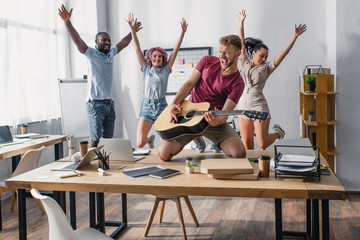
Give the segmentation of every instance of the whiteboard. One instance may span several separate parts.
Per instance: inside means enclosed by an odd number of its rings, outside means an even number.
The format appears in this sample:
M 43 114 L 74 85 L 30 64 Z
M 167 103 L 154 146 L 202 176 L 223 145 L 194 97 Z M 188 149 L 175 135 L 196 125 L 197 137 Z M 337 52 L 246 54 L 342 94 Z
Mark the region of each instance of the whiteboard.
M 204 56 L 211 55 L 212 49 L 211 47 L 190 47 L 188 48 L 180 48 L 172 68 L 172 72 L 169 76 L 168 85 L 166 94 L 167 96 L 171 95 L 175 96 L 178 91 L 184 83 L 188 80 L 192 73 L 198 63 Z M 167 52 L 168 56 L 173 52 L 173 48 L 163 49 Z M 148 50 L 143 50 L 144 56 Z
M 75 138 L 89 137 L 88 123 L 87 116 L 86 106 L 87 88 L 87 79 L 71 79 L 67 80 L 63 79 L 58 79 L 62 117 L 62 128 L 63 134 L 68 135 L 74 135 Z

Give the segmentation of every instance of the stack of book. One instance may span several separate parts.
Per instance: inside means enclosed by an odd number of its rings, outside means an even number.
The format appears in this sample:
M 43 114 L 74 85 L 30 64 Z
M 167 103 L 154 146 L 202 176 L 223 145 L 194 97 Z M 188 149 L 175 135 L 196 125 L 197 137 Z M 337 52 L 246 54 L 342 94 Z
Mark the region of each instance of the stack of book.
M 209 177 L 216 179 L 229 179 L 250 180 L 258 180 L 259 176 L 259 170 L 257 164 L 251 164 L 247 158 L 235 158 L 233 159 L 207 159 L 201 161 L 201 173 L 208 174 Z

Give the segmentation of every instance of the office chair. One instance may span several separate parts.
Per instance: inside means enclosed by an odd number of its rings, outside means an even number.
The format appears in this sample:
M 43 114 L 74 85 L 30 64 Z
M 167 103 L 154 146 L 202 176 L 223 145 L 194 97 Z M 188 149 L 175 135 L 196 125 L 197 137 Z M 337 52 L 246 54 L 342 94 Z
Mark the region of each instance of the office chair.
M 42 152 L 45 147 L 43 145 L 41 148 L 35 149 L 30 150 L 25 153 L 21 159 L 14 172 L 12 173 L 11 177 L 15 177 L 16 176 L 34 169 L 37 168 Z M 9 189 L 5 187 L 5 183 L 4 180 L 0 182 L 0 196 L 1 196 L 3 192 L 12 192 L 11 211 L 12 212 L 14 212 L 15 201 L 16 189 Z M 44 210 L 40 202 L 41 201 L 35 200 L 42 214 L 45 214 Z
M 162 202 L 160 213 L 160 217 L 159 222 L 160 224 L 162 221 L 165 205 L 166 200 L 171 200 L 175 202 L 176 204 L 179 218 L 180 226 L 181 224 L 183 238 L 186 240 L 187 238 L 185 229 L 183 216 L 180 202 L 180 198 L 183 197 L 188 207 L 194 221 L 198 228 L 199 224 L 194 211 L 192 207 L 191 203 L 188 197 L 188 196 L 163 195 L 157 195 L 154 197 L 156 197 L 151 213 L 149 217 L 144 236 L 148 236 L 149 231 L 151 226 L 157 209 L 160 202 Z
M 50 197 L 39 194 L 41 193 L 36 189 L 31 189 L 31 193 L 33 197 L 41 201 L 45 209 L 46 213 L 48 217 L 49 225 L 49 240 L 64 240 L 62 239 L 71 240 L 114 240 L 103 233 L 95 229 L 91 228 L 82 228 L 73 230 L 70 224 L 68 219 L 60 207 L 55 200 Z

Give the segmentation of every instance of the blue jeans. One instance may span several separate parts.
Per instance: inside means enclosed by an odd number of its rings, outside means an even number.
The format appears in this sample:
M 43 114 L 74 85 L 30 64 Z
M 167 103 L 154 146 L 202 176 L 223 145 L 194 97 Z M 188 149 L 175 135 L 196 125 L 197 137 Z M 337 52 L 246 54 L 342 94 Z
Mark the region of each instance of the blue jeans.
M 98 142 L 101 137 L 109 138 L 113 137 L 115 121 L 116 118 L 114 106 L 114 103 L 111 99 L 108 103 L 95 100 L 89 100 L 87 103 L 87 113 L 89 125 L 90 136 L 90 140 Z
M 167 106 L 167 103 L 165 98 L 157 99 L 152 99 L 144 98 L 142 104 L 139 117 L 139 121 L 141 119 L 149 122 L 154 123 L 161 113 Z

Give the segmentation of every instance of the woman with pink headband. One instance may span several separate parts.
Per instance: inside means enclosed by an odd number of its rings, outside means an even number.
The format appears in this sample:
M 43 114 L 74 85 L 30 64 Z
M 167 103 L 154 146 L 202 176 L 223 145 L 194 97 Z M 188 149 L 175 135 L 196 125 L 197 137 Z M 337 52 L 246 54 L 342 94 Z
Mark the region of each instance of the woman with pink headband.
M 132 38 L 134 42 L 136 54 L 143 73 L 143 94 L 144 96 L 139 117 L 139 122 L 137 132 L 137 146 L 142 147 L 148 143 L 152 148 L 155 135 L 147 136 L 153 124 L 163 110 L 166 108 L 167 104 L 165 96 L 168 83 L 168 79 L 184 36 L 188 25 L 183 17 L 181 23 L 181 34 L 173 51 L 168 60 L 166 51 L 162 48 L 156 47 L 149 49 L 144 56 L 140 47 L 140 44 L 136 33 L 137 19 L 135 19 L 133 13 L 129 13 L 127 21 L 131 29 Z

